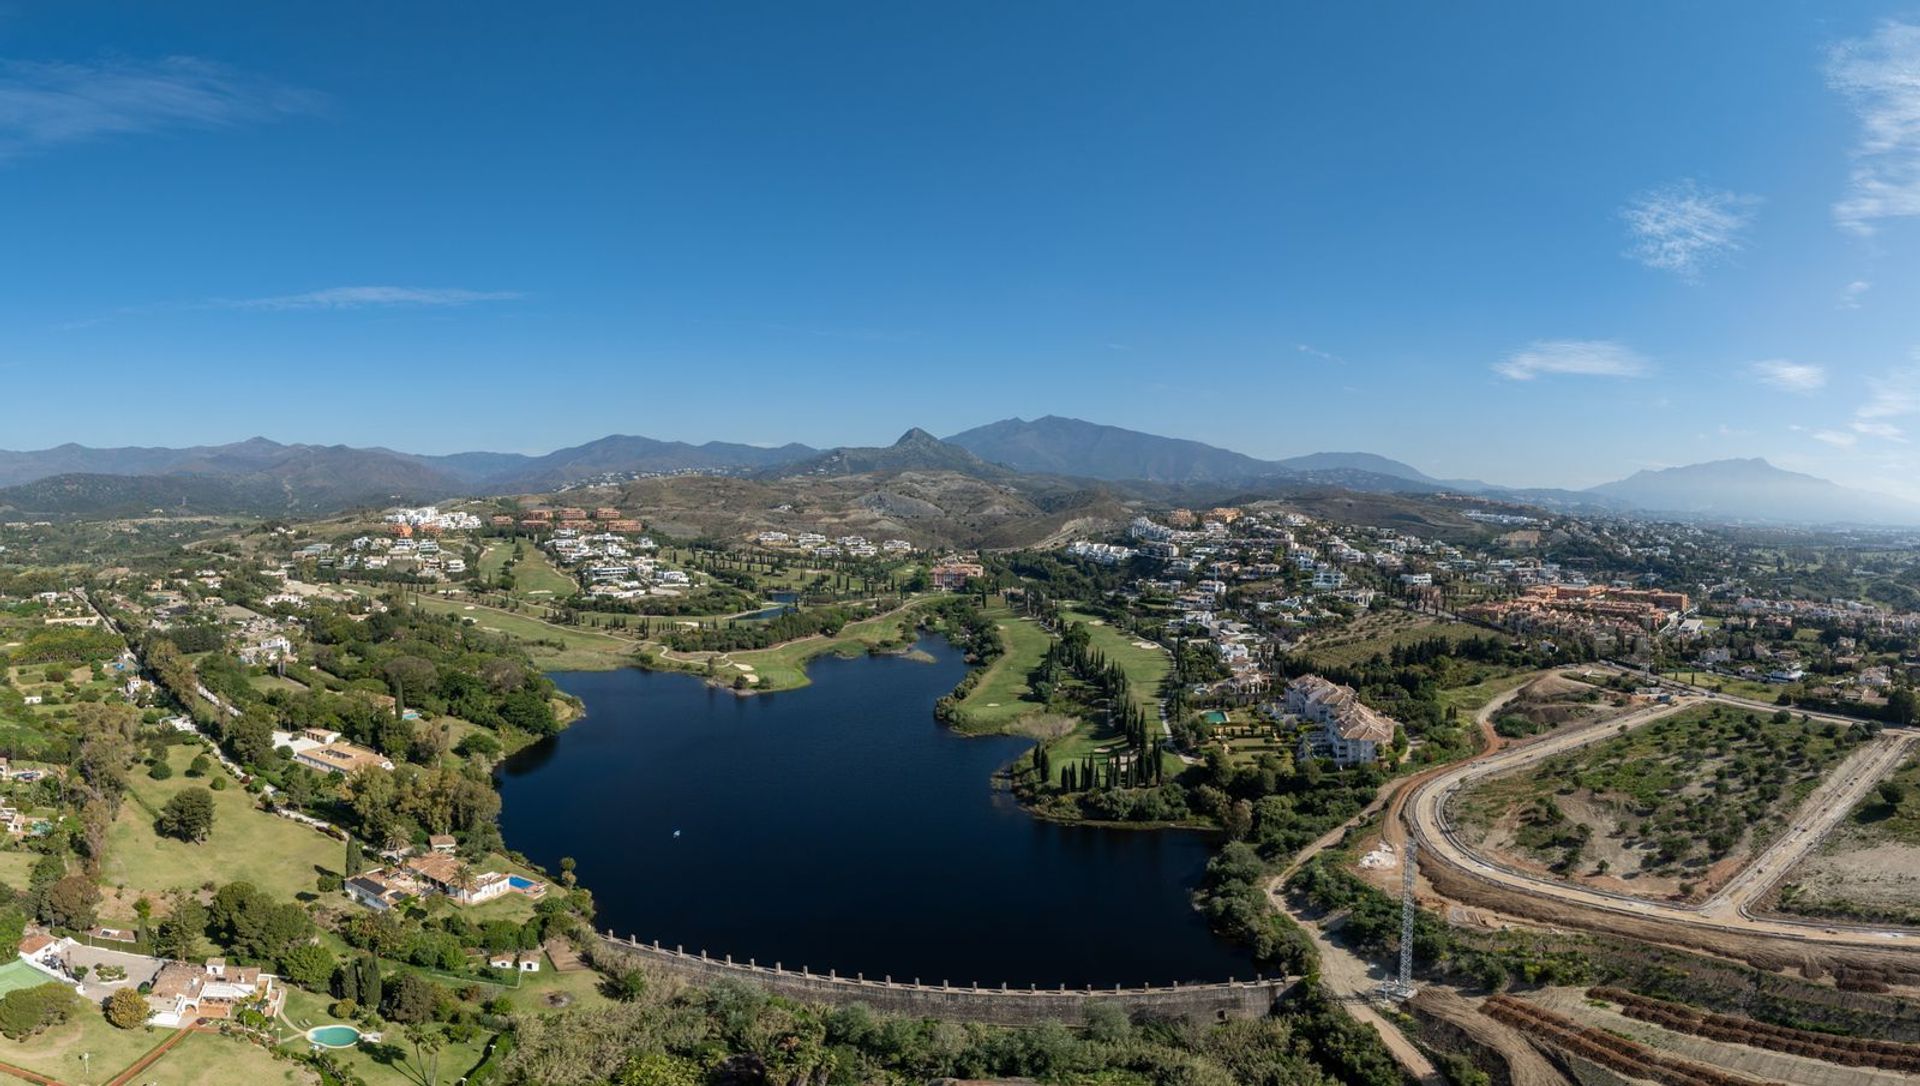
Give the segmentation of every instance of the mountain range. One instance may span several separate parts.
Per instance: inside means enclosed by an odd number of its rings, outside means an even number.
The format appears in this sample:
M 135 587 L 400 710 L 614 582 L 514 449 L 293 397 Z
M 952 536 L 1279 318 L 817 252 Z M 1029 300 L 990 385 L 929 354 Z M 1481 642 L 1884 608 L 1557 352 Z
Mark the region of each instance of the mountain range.
M 0 452 L 0 514 L 127 515 L 152 511 L 215 514 L 302 515 L 397 501 L 412 502 L 473 495 L 536 493 L 609 477 L 693 473 L 764 479 L 904 473 L 951 473 L 1012 487 L 1042 477 L 1050 488 L 1097 486 L 1141 495 L 1192 490 L 1260 492 L 1315 487 L 1384 494 L 1464 494 L 1570 511 L 1661 514 L 1706 520 L 1920 526 L 1920 505 L 1776 468 L 1761 459 L 1727 460 L 1649 471 L 1585 490 L 1515 489 L 1473 480 L 1437 478 L 1403 462 L 1368 452 L 1322 452 L 1268 461 L 1194 440 L 1173 438 L 1051 415 L 1035 420 L 1006 419 L 941 438 L 915 427 L 890 446 L 819 449 L 799 444 L 769 447 L 724 442 L 688 443 L 617 434 L 538 456 L 481 451 L 425 456 L 381 448 L 283 444 L 260 438 L 219 446 L 94 448 L 72 444 L 31 452 Z

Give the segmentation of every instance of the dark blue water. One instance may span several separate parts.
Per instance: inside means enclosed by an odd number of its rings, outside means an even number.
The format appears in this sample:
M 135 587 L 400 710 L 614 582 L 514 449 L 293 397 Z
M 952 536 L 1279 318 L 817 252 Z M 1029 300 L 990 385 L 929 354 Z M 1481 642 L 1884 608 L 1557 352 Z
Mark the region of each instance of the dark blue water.
M 930 706 L 965 673 L 959 654 L 941 641 L 927 641 L 933 664 L 897 658 L 822 659 L 811 665 L 811 687 L 742 699 L 690 676 L 635 671 L 560 673 L 553 678 L 588 707 L 585 720 L 507 760 L 500 774 L 506 841 L 552 871 L 563 854 L 575 857 L 581 882 L 595 893 L 600 928 L 719 955 L 901 980 L 1067 985 L 1216 980 L 1253 973 L 1246 956 L 1210 935 L 1188 899 L 1210 851 L 1206 837 L 1186 832 L 1106 830 L 1041 823 L 992 786 L 991 773 L 1027 750 L 1025 739 L 958 737 L 934 721 Z
M 773 601 L 772 605 L 755 612 L 740 616 L 740 621 L 765 621 L 787 613 L 795 609 L 798 594 L 794 592 L 780 591 L 769 593 L 768 598 Z

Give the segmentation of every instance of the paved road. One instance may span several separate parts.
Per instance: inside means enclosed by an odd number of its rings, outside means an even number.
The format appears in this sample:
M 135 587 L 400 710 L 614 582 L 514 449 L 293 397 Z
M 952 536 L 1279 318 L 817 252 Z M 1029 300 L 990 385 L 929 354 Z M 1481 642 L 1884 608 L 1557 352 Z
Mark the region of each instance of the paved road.
M 1575 885 L 1493 863 L 1476 853 L 1456 837 L 1446 815 L 1447 801 L 1463 787 L 1490 776 L 1520 771 L 1557 755 L 1653 722 L 1701 701 L 1688 698 L 1599 723 L 1567 729 L 1536 742 L 1477 758 L 1420 781 L 1408 796 L 1404 813 L 1406 823 L 1421 845 L 1421 862 L 1443 864 L 1469 876 L 1521 896 L 1549 898 L 1559 903 L 1648 920 L 1731 933 L 1883 949 L 1900 946 L 1905 934 L 1884 929 L 1847 928 L 1748 915 L 1744 910 L 1845 814 L 1846 809 L 1907 752 L 1918 737 L 1914 732 L 1890 730 L 1843 763 L 1841 769 L 1808 799 L 1792 823 L 1804 832 L 1790 833 L 1760 857 L 1761 869 L 1750 877 L 1736 878 L 1710 908 L 1668 904 Z
M 1920 734 L 1889 732 L 1848 756 L 1797 810 L 1790 827 L 1757 858 L 1700 906 L 1701 914 L 1728 917 L 1746 916 L 1748 908 L 1766 896 L 1777 882 L 1822 841 L 1870 790 L 1908 758 Z

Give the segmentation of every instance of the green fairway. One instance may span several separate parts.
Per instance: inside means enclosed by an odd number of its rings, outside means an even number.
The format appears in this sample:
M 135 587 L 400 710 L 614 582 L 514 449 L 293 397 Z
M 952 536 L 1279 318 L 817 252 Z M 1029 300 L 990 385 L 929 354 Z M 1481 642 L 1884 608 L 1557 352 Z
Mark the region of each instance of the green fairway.
M 636 663 L 636 643 L 607 634 L 573 627 L 564 627 L 483 604 L 472 604 L 422 595 L 417 601 L 422 608 L 471 620 L 481 629 L 505 634 L 523 643 L 536 664 L 547 670 L 610 670 Z
M 501 569 L 514 552 L 514 543 L 510 541 L 495 541 L 487 544 L 476 564 L 475 570 L 482 579 L 490 582 L 497 577 Z
M 571 598 L 578 590 L 577 582 L 555 567 L 545 551 L 529 546 L 513 569 L 516 595 L 539 597 L 555 602 Z
M 957 729 L 971 733 L 984 733 L 1004 730 L 1021 717 L 1045 708 L 1032 699 L 1027 677 L 1041 661 L 1052 641 L 1052 637 L 1033 620 L 1016 616 L 1003 604 L 997 602 L 986 611 L 996 624 L 1006 650 L 986 666 L 977 684 L 955 708 L 952 722 Z
M 823 655 L 857 656 L 882 647 L 903 647 L 911 642 L 917 611 L 941 597 L 919 597 L 886 614 L 848 624 L 836 635 L 803 638 L 767 649 L 715 655 L 715 676 L 726 682 L 740 674 L 756 675 L 755 690 L 785 690 L 809 684 L 805 663 Z M 692 653 L 673 657 L 657 654 L 646 661 L 654 667 L 706 674 L 707 653 Z
M 1130 683 L 1135 703 L 1152 722 L 1159 719 L 1160 686 L 1171 667 L 1169 656 L 1158 644 L 1144 641 L 1109 625 L 1099 618 L 1079 612 L 1068 611 L 1063 613 L 1064 621 L 1084 623 L 1089 633 L 1092 647 L 1121 668 Z

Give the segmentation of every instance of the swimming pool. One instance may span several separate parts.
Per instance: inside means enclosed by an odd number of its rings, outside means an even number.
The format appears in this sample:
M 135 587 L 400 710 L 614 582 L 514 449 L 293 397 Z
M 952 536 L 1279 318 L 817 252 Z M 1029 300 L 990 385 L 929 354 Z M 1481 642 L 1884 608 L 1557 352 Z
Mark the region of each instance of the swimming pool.
M 1227 724 L 1228 720 L 1226 713 L 1216 711 L 1209 711 L 1204 714 L 1203 718 L 1206 723 L 1217 725 Z
M 360 1031 L 355 1027 L 343 1024 L 333 1024 L 314 1028 L 308 1031 L 307 1036 L 312 1043 L 329 1048 L 350 1048 L 356 1046 L 360 1038 Z
M 509 885 L 515 890 L 524 891 L 532 888 L 538 884 L 533 881 L 517 875 L 509 875 L 508 878 Z

